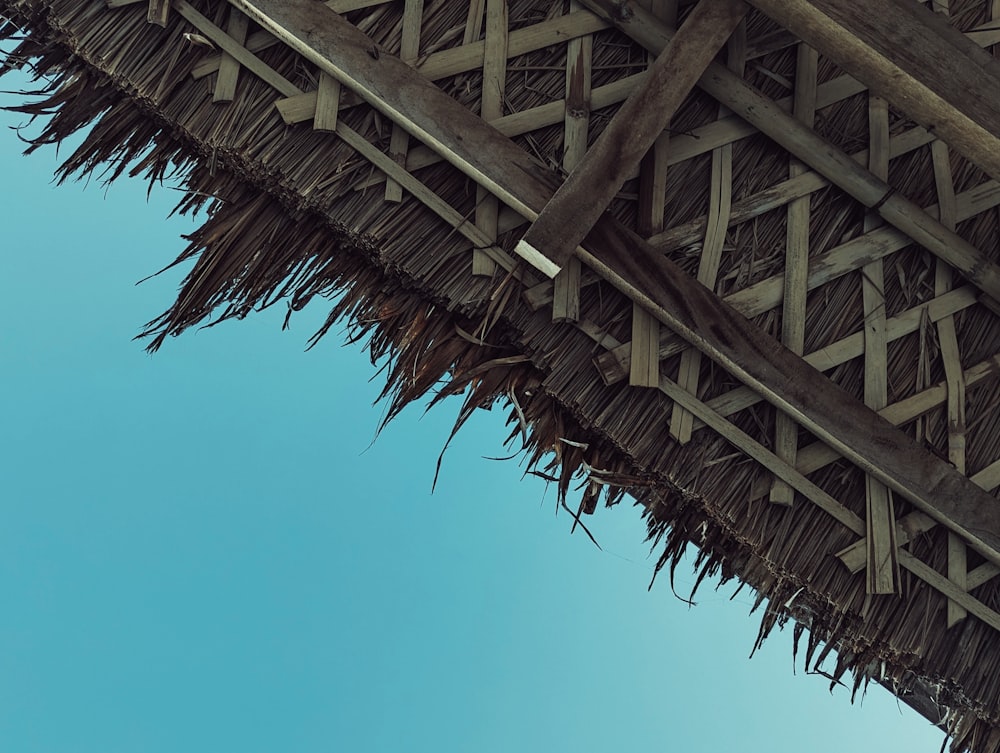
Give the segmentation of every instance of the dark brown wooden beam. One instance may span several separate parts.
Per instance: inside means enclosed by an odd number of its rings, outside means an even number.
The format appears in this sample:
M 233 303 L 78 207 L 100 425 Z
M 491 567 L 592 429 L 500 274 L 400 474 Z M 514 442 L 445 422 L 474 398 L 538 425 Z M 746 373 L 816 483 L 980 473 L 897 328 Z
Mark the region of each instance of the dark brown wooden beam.
M 875 92 L 941 138 L 994 178 L 1000 180 L 1000 63 L 954 27 L 943 16 L 912 0 L 801 0 L 747 0 L 757 8 L 836 63 Z
M 560 267 L 564 265 L 626 180 L 635 173 L 642 159 L 670 121 L 705 69 L 750 8 L 743 0 L 702 0 L 656 59 L 643 83 L 632 92 L 580 163 L 572 172 L 519 243 L 518 254 L 542 253 Z
M 993 497 L 830 381 L 651 248 L 646 242 L 604 215 L 585 239 L 581 261 L 759 394 L 860 467 L 910 500 L 915 506 L 965 538 L 970 545 L 994 563 L 1000 564 L 1000 512 Z M 233 4 L 327 73 L 358 90 L 362 97 L 441 153 L 443 157 L 469 175 L 481 175 L 492 191 L 496 185 L 517 204 L 536 216 L 556 191 L 550 175 L 528 159 L 519 147 L 393 56 L 376 54 L 371 40 L 336 14 L 309 0 L 233 0 Z

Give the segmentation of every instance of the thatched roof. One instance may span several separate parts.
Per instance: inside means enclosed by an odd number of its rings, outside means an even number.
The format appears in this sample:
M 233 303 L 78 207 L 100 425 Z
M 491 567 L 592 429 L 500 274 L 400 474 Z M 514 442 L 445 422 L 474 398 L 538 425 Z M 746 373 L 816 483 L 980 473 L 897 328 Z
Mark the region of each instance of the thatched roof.
M 412 400 L 465 393 L 465 412 L 501 400 L 509 409 L 512 444 L 555 484 L 575 516 L 633 495 L 671 573 L 689 543 L 698 546 L 699 579 L 717 573 L 750 584 L 764 608 L 760 637 L 791 618 L 810 667 L 836 652 L 835 682 L 851 672 L 855 689 L 874 679 L 910 701 L 952 734 L 952 750 L 1000 751 L 1000 520 L 991 495 L 1000 482 L 1000 355 L 997 185 L 988 113 L 1000 79 L 981 47 L 998 41 L 990 2 L 961 0 L 931 23 L 917 6 L 893 0 L 894 22 L 934 52 L 942 39 L 952 56 L 928 75 L 954 76 L 953 93 L 911 71 L 907 49 L 894 62 L 899 90 L 870 92 L 851 66 L 856 57 L 877 88 L 882 63 L 855 50 L 843 19 L 816 36 L 806 16 L 774 19 L 723 0 L 680 8 L 681 21 L 717 11 L 735 26 L 725 66 L 712 64 L 650 145 L 640 140 L 650 112 L 614 119 L 627 95 L 659 75 L 648 52 L 703 58 L 690 84 L 712 57 L 693 20 L 668 45 L 678 3 L 618 6 L 586 0 L 582 7 L 527 0 L 477 3 L 351 0 L 289 2 L 0 0 L 0 40 L 24 36 L 6 66 L 31 66 L 44 93 L 17 108 L 47 118 L 37 147 L 91 128 L 59 174 L 182 176 L 188 191 L 180 209 L 207 208 L 209 217 L 180 258 L 195 260 L 175 302 L 143 332 L 151 351 L 187 329 L 277 304 L 296 310 L 334 300 L 322 337 L 339 320 L 392 364 L 386 389 L 392 415 Z M 589 162 L 627 182 L 589 183 L 572 168 Z M 619 129 L 617 159 L 599 163 L 603 129 Z M 561 195 L 584 221 L 552 225 Z M 969 65 L 984 87 L 974 106 L 962 87 Z M 584 244 L 571 260 L 552 251 L 564 237 Z M 829 14 L 852 1 L 822 0 Z M 861 52 L 889 43 L 864 37 Z M 646 157 L 629 164 L 628 148 Z

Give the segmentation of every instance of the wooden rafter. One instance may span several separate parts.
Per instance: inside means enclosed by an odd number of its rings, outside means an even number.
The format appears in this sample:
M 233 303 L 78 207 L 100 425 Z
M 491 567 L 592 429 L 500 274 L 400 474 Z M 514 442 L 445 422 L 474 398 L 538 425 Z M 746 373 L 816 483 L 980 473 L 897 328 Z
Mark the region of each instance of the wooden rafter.
M 742 0 L 703 0 L 695 8 L 677 33 L 659 55 L 642 84 L 634 90 L 606 127 L 596 142 L 558 190 L 520 242 L 516 251 L 526 258 L 541 253 L 561 268 L 565 263 L 629 176 L 637 170 L 642 159 L 666 127 L 676 111 L 749 8 Z
M 864 0 L 749 0 L 753 5 L 825 55 L 922 124 L 929 126 L 942 138 L 993 177 L 1000 177 L 1000 64 L 940 16 L 919 3 L 908 0 L 884 0 L 876 6 Z

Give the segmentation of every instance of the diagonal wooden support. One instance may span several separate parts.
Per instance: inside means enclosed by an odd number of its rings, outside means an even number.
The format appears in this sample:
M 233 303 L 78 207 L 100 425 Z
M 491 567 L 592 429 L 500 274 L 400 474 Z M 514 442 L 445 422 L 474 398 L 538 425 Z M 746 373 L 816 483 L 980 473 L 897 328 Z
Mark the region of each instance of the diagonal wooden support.
M 563 184 L 515 249 L 522 257 L 541 253 L 562 268 L 629 176 L 636 171 L 642 159 L 668 124 L 703 72 L 747 12 L 749 7 L 741 0 L 703 0 L 694 10 L 649 70 L 646 81 L 632 92 L 581 162 Z
M 818 50 L 911 117 L 929 128 L 994 178 L 1000 178 L 1000 63 L 941 17 L 920 3 L 904 0 L 884 0 L 876 6 L 866 0 L 748 0 L 757 8 Z
M 585 240 L 581 260 L 625 295 L 635 301 L 779 409 L 790 414 L 809 431 L 912 502 L 919 509 L 961 535 L 988 560 L 1000 565 L 1000 514 L 992 497 L 806 364 L 654 250 L 647 243 L 609 217 L 602 217 Z M 393 56 L 371 57 L 371 40 L 339 16 L 307 0 L 233 0 L 244 12 L 314 64 L 356 90 L 364 99 L 438 151 L 452 165 L 485 184 L 507 203 L 536 217 L 554 193 L 554 180 L 516 145 Z M 944 577 L 942 588 L 956 589 Z
M 995 299 L 1000 299 L 1000 268 L 978 249 L 956 233 L 946 228 L 846 154 L 783 111 L 779 106 L 719 64 L 712 63 L 697 83 L 703 90 L 833 183 L 921 245 L 959 270 L 972 282 Z M 624 15 L 618 12 L 615 0 L 579 0 L 585 5 L 649 51 L 659 51 L 667 45 L 674 33 L 639 5 L 629 5 L 631 13 Z

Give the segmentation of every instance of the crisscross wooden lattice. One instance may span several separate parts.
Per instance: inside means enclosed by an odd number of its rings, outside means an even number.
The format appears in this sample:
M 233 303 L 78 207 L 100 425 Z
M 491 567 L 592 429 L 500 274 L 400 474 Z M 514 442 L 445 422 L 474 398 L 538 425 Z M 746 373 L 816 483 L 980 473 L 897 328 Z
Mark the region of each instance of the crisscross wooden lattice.
M 808 499 L 854 535 L 854 542 L 835 553 L 853 573 L 865 569 L 868 594 L 899 592 L 901 567 L 948 597 L 948 626 L 971 614 L 1000 630 L 1000 614 L 971 594 L 1000 572 L 994 550 L 945 515 L 899 505 L 900 484 L 879 473 L 880 457 L 861 459 L 804 420 L 804 413 L 761 387 L 761 378 L 720 360 L 718 347 L 686 331 L 624 274 L 581 252 L 571 257 L 551 280 L 520 263 L 509 250 L 564 177 L 584 162 L 597 134 L 614 122 L 616 108 L 656 74 L 643 71 L 668 44 L 679 16 L 677 0 L 659 0 L 628 15 L 599 0 L 514 18 L 506 0 L 474 0 L 460 26 L 429 24 L 424 0 L 406 0 L 401 9 L 371 0 L 333 0 L 321 24 L 356 39 L 377 29 L 364 52 L 372 61 L 399 59 L 407 66 L 406 93 L 376 88 L 377 72 L 358 72 L 349 54 L 338 60 L 317 41 L 323 33 L 295 25 L 311 3 L 234 2 L 222 26 L 183 0 L 149 0 L 148 20 L 164 25 L 173 11 L 190 23 L 192 45 L 209 48 L 192 73 L 211 82 L 215 102 L 233 102 L 241 76 L 254 75 L 274 87 L 277 110 L 288 126 L 328 132 L 370 164 L 372 172 L 353 187 L 392 205 L 413 196 L 467 241 L 472 275 L 515 278 L 533 309 L 550 307 L 553 321 L 585 333 L 596 345 L 594 364 L 574 364 L 597 384 L 612 385 L 627 378 L 631 390 L 654 389 L 671 409 L 658 440 L 685 445 L 707 428 L 769 471 L 745 495 L 785 505 Z M 1000 485 L 1000 454 L 980 430 L 986 458 L 967 420 L 970 392 L 988 384 L 993 396 L 1000 360 L 982 331 L 990 326 L 1000 283 L 995 254 L 977 246 L 996 219 L 983 220 L 1000 204 L 1000 185 L 951 152 L 946 144 L 784 29 L 757 18 L 739 23 L 726 52 L 728 67 L 706 61 L 701 94 L 689 98 L 668 129 L 662 131 L 609 205 L 618 222 L 743 316 L 750 330 L 782 344 L 805 365 L 820 370 L 891 424 L 909 427 L 935 463 L 939 454 L 984 491 Z M 517 180 L 520 164 L 498 169 L 495 155 L 471 160 L 442 135 L 449 129 L 459 133 L 474 118 L 485 127 L 469 150 L 514 149 L 549 169 Z M 472 214 L 420 181 L 420 172 L 445 160 L 476 181 Z M 845 503 L 810 477 L 847 454 L 864 479 L 864 510 Z M 467 107 L 461 122 L 433 123 L 437 100 L 414 113 L 404 109 L 419 77 L 429 88 L 434 81 Z M 580 303 L 606 279 L 632 300 L 629 322 L 594 320 Z M 314 65 L 310 86 L 294 83 L 263 61 L 266 50 L 289 44 Z M 940 572 L 908 550 L 909 543 L 942 523 L 948 526 L 946 572 Z M 836 143 L 837 109 L 865 99 L 867 143 Z M 387 133 L 386 143 L 346 124 L 341 114 L 367 101 L 375 133 Z M 1000 41 L 1000 28 L 988 17 L 973 25 L 961 18 L 968 37 L 983 47 Z M 753 165 L 760 153 L 747 147 L 768 137 L 788 151 L 783 164 Z M 705 387 L 706 354 L 747 384 Z M 753 235 L 765 222 L 783 228 L 781 248 L 762 248 Z M 777 407 L 773 422 L 752 432 L 753 410 L 767 396 Z M 914 384 L 900 385 L 898 360 L 915 351 L 920 364 Z M 560 66 L 534 66 L 531 54 L 559 46 L 566 52 Z M 673 213 L 685 191 L 701 195 L 702 212 Z M 616 46 L 649 51 L 623 63 L 612 53 Z M 515 101 L 534 89 L 545 99 L 520 108 Z M 932 189 L 938 201 L 921 209 L 907 195 L 920 199 Z M 109 0 L 109 7 L 131 5 L 142 0 Z M 778 60 L 794 61 L 790 69 L 767 67 Z M 619 442 L 628 448 L 630 431 L 619 431 Z M 552 385 L 571 378 L 553 372 Z M 850 326 L 830 326 L 831 316 Z

